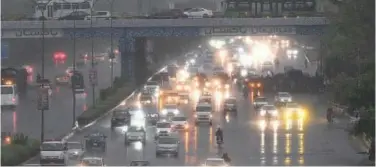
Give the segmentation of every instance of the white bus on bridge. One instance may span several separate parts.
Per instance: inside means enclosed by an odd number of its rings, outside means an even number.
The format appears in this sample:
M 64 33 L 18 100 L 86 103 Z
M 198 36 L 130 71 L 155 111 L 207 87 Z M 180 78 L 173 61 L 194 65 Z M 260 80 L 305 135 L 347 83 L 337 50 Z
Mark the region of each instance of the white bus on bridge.
M 34 18 L 38 19 L 43 18 L 43 11 L 44 13 L 44 18 L 47 19 L 58 19 L 65 16 L 69 15 L 75 11 L 80 12 L 84 12 L 88 14 L 91 14 L 91 9 L 93 5 L 94 0 L 38 0 L 36 4 L 35 9 Z

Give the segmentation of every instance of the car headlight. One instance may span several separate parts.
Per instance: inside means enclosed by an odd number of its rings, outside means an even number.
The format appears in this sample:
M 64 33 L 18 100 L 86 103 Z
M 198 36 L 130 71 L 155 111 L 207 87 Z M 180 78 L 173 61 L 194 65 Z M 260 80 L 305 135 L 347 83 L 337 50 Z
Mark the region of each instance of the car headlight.
M 278 111 L 275 110 L 271 112 L 271 115 L 274 116 L 278 116 Z
M 209 117 L 212 118 L 212 114 L 210 114 Z
M 261 110 L 260 113 L 261 116 L 265 116 L 266 115 L 266 111 L 265 110 Z
M 180 86 L 177 86 L 178 91 L 179 90 L 183 88 L 179 85 Z
M 167 113 L 167 111 L 166 110 L 162 110 L 161 114 L 162 113 L 164 115 L 168 114 Z
M 290 98 L 289 97 L 288 102 L 291 102 L 293 100 Z
M 211 83 L 207 82 L 206 81 L 205 86 L 209 87 L 207 86 L 210 86 L 210 84 Z
M 174 114 L 176 115 L 179 114 L 179 110 L 174 110 Z
M 261 84 L 259 83 L 257 83 L 257 87 L 261 87 Z
M 151 103 L 151 101 L 149 100 L 147 100 L 146 103 Z
M 194 115 L 195 118 L 197 118 L 197 115 Z
M 144 118 L 145 117 L 144 113 L 140 112 L 142 111 L 137 111 L 139 112 L 136 112 L 134 116 L 137 118 Z

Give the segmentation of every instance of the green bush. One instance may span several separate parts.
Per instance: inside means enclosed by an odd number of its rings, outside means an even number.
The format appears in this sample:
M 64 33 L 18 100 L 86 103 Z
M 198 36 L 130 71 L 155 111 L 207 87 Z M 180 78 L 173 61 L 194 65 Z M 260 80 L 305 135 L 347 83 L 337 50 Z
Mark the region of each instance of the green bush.
M 131 94 L 134 89 L 134 86 L 130 85 L 125 85 L 124 87 L 116 89 L 115 87 L 113 88 L 109 88 L 101 90 L 101 96 L 99 101 L 97 101 L 96 106 L 95 108 L 91 107 L 86 111 L 81 114 L 77 119 L 78 125 L 81 127 L 86 125 L 93 121 L 97 118 L 101 116 L 118 104 L 123 100 L 129 95 Z
M 31 139 L 27 139 L 27 140 L 28 141 L 23 144 L 18 144 L 14 143 L 6 145 L 2 145 L 1 148 L 1 165 L 4 166 L 14 166 L 19 165 L 27 160 L 31 157 L 36 156 L 39 152 L 39 148 L 40 144 L 39 141 Z M 22 140 L 26 139 L 28 137 L 23 137 Z

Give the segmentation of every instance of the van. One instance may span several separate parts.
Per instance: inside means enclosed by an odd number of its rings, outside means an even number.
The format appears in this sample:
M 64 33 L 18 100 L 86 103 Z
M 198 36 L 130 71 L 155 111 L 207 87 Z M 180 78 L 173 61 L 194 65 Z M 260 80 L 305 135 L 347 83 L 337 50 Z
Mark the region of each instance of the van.
M 17 106 L 18 102 L 18 97 L 16 87 L 15 85 L 1 85 L 1 106 L 10 106 L 14 107 Z

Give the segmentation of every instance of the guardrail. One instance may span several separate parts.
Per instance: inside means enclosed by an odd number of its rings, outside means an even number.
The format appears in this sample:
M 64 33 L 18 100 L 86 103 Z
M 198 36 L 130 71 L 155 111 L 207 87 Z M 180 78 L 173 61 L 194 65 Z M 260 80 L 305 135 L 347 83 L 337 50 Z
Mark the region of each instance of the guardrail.
M 298 18 L 230 18 L 217 18 L 185 19 L 129 19 L 113 20 L 112 24 L 114 28 L 135 27 L 135 28 L 142 27 L 193 27 L 191 26 L 202 27 L 225 26 L 232 27 L 237 26 L 241 27 L 248 26 L 303 26 L 322 25 L 326 25 L 330 22 L 324 17 L 300 17 Z M 32 28 L 42 28 L 42 21 L 2 21 L 2 29 Z M 76 28 L 88 28 L 92 27 L 97 28 L 110 28 L 109 20 L 93 20 L 91 25 L 91 21 L 87 20 L 76 21 Z M 75 21 L 60 20 L 62 21 L 54 20 L 49 20 L 45 21 L 45 28 L 72 28 L 73 22 Z

